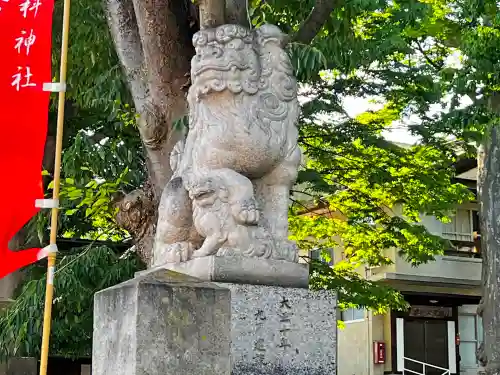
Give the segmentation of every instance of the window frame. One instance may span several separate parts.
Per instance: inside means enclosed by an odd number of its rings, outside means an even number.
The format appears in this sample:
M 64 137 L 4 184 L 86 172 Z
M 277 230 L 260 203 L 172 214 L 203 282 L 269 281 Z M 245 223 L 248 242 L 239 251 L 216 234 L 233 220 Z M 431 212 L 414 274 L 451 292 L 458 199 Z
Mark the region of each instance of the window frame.
M 461 312 L 458 316 L 458 325 L 460 341 L 458 352 L 460 355 L 460 345 L 463 343 L 473 343 L 475 348 L 474 351 L 475 362 L 475 366 L 472 366 L 465 364 L 460 360 L 460 368 L 468 370 L 472 369 L 475 370 L 481 367 L 477 358 L 475 354 L 477 351 L 479 346 L 483 341 L 484 337 L 480 337 L 478 328 L 480 324 L 482 324 L 481 317 L 473 313 Z M 474 322 L 474 335 L 475 339 L 473 340 L 467 339 L 463 339 L 460 333 L 460 317 L 472 317 Z
M 340 313 L 340 320 L 345 323 L 355 322 L 359 322 L 364 321 L 366 317 L 365 313 L 365 309 L 361 308 L 347 308 L 349 309 L 342 310 Z M 361 313 L 363 317 L 359 318 L 359 317 L 355 318 L 355 314 L 356 312 Z M 351 312 L 351 316 L 346 318 L 346 313 L 347 313 Z
M 478 209 L 472 208 L 465 208 L 459 207 L 454 210 L 454 215 L 450 215 L 452 220 L 450 223 L 442 223 L 442 237 L 449 240 L 453 241 L 470 242 L 474 242 L 474 221 L 475 223 L 474 216 L 478 214 Z M 456 219 L 459 211 L 464 211 L 468 213 L 468 217 L 470 229 L 470 233 L 465 233 L 457 231 L 456 228 L 458 223 Z M 453 231 L 448 230 L 449 225 L 454 225 Z
M 330 248 L 326 249 L 319 249 L 310 250 L 308 256 L 309 254 L 309 258 L 314 260 L 318 260 L 327 264 L 330 266 L 334 266 L 334 250 Z M 331 260 L 328 262 L 324 261 L 321 257 L 321 251 L 325 250 L 329 253 Z

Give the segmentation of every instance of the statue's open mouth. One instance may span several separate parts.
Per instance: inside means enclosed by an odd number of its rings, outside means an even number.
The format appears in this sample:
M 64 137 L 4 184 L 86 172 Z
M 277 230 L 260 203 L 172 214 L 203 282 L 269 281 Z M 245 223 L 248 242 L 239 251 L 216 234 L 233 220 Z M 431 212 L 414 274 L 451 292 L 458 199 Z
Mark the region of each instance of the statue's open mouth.
M 210 196 L 216 192 L 213 190 L 202 190 L 204 191 L 195 192 L 197 193 L 193 194 L 193 198 L 197 200 L 202 199 L 208 198 Z
M 247 62 L 229 61 L 222 61 L 220 62 L 215 62 L 209 63 L 205 62 L 193 67 L 193 71 L 195 75 L 199 75 L 208 71 L 223 71 L 227 72 L 233 69 L 242 70 L 250 69 L 253 66 Z

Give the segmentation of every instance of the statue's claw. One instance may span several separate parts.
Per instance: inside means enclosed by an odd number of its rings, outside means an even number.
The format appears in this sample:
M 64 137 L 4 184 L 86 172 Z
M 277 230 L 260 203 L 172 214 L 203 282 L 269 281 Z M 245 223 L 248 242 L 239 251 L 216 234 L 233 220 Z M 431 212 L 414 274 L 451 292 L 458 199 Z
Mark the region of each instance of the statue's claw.
M 239 203 L 235 215 L 236 220 L 241 224 L 246 225 L 257 225 L 260 217 L 260 214 L 255 201 L 251 199 Z

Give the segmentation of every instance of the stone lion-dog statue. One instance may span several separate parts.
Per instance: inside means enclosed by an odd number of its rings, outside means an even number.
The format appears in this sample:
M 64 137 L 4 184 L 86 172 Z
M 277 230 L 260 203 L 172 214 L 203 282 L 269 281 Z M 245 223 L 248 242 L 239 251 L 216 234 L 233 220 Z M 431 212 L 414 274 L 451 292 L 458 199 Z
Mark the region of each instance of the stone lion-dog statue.
M 296 179 L 302 153 L 297 144 L 298 135 L 297 124 L 299 109 L 297 97 L 297 84 L 289 57 L 284 48 L 286 36 L 277 26 L 267 24 L 253 30 L 237 25 L 227 25 L 200 31 L 192 37 L 196 53 L 192 60 L 191 71 L 192 84 L 188 93 L 189 115 L 189 129 L 185 139 L 177 144 L 171 156 L 171 164 L 174 174 L 162 193 L 153 252 L 153 265 L 183 262 L 195 257 L 213 255 L 238 255 L 282 259 L 295 262 L 299 259 L 296 245 L 288 240 L 288 217 L 289 191 Z

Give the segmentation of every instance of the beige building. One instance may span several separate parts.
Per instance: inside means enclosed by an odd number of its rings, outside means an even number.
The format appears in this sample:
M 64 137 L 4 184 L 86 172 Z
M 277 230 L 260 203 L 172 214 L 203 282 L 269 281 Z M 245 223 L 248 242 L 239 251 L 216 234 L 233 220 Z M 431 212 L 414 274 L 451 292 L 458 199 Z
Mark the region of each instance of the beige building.
M 480 290 L 482 262 L 479 250 L 478 206 L 476 202 L 457 207 L 452 223 L 444 224 L 432 217 L 423 217 L 423 223 L 430 232 L 451 240 L 454 247 L 431 263 L 414 268 L 398 256 L 396 249 L 387 249 L 387 255 L 395 262 L 387 266 L 368 268 L 364 270 L 365 277 L 394 287 L 400 291 L 411 306 L 407 312 L 392 311 L 381 316 L 364 310 L 348 310 L 341 313 L 346 328 L 338 330 L 338 375 L 420 374 L 424 375 L 475 374 L 480 370 L 474 353 L 482 339 L 482 326 L 476 311 L 480 298 Z M 476 179 L 476 163 L 469 159 L 457 166 L 457 179 L 475 191 Z M 382 343 L 385 349 L 382 362 L 377 357 L 376 343 Z M 340 249 L 334 253 L 335 259 L 342 259 L 342 253 Z

